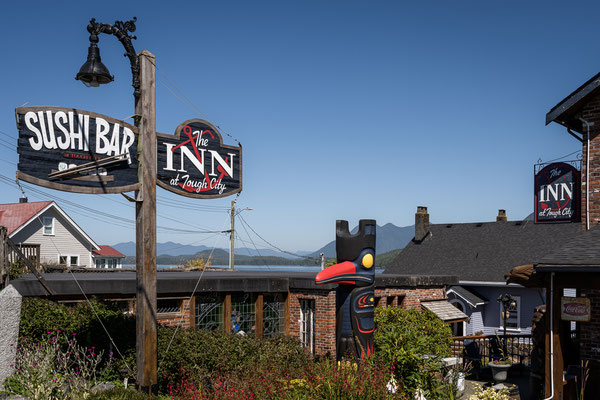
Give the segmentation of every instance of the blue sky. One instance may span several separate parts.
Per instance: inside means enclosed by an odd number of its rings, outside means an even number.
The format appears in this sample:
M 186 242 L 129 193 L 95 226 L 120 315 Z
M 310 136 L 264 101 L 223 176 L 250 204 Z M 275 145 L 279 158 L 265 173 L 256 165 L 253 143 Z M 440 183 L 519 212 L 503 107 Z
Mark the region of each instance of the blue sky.
M 115 77 L 115 82 L 99 88 L 87 88 L 73 78 L 86 57 L 89 40 L 86 27 L 90 17 L 108 23 L 138 16 L 135 50 L 147 49 L 157 56 L 157 128 L 170 134 L 184 119 L 205 118 L 242 142 L 244 187 L 237 206 L 254 210 L 242 212 L 246 223 L 267 240 L 285 250 L 315 250 L 335 237 L 335 219 L 348 219 L 353 227 L 360 218 L 375 218 L 379 224 L 412 225 L 417 204 L 428 206 L 433 223 L 495 220 L 498 208 L 506 208 L 509 219 L 522 219 L 533 211 L 533 165 L 540 159 L 547 161 L 580 150 L 580 144 L 556 124 L 544 125 L 547 111 L 600 70 L 600 56 L 594 24 L 585 21 L 600 11 L 598 2 L 530 1 L 526 2 L 436 1 L 425 2 L 377 1 L 179 1 L 28 2 L 26 7 L 15 2 L 3 4 L 0 16 L 2 61 L 0 65 L 0 143 L 0 174 L 14 179 L 17 159 L 14 108 L 24 104 L 74 107 L 122 119 L 133 114 L 131 75 L 121 44 L 112 36 L 100 35 L 101 59 Z M 31 201 L 47 199 L 38 190 L 75 204 L 57 202 L 100 244 L 134 240 L 134 226 L 75 206 L 79 204 L 133 221 L 134 210 L 121 195 L 93 195 L 71 194 L 37 187 L 26 191 Z M 227 209 L 233 197 L 211 200 L 188 199 L 157 188 L 159 226 L 216 230 L 228 229 Z M 227 235 L 183 234 L 163 229 L 158 231 L 158 240 L 227 247 Z M 15 202 L 21 194 L 17 187 L 1 181 L 0 202 Z M 192 108 L 166 88 L 171 82 L 197 106 Z M 253 247 L 239 222 L 240 246 Z M 267 246 L 251 233 L 258 248 Z

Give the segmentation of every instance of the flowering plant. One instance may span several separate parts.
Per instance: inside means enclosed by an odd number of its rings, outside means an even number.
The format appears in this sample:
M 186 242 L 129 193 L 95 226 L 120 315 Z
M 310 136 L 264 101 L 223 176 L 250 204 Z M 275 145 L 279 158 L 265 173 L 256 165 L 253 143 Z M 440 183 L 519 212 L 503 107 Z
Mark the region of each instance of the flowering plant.
M 54 332 L 47 332 L 47 336 L 40 342 L 31 341 L 22 337 L 16 353 L 16 362 L 10 366 L 14 369 L 14 374 L 4 382 L 6 393 L 26 396 L 34 400 L 77 399 L 86 398 L 90 388 L 95 384 L 102 353 L 96 351 L 95 347 L 87 348 L 77 345 L 76 334 L 68 335 L 56 331 Z

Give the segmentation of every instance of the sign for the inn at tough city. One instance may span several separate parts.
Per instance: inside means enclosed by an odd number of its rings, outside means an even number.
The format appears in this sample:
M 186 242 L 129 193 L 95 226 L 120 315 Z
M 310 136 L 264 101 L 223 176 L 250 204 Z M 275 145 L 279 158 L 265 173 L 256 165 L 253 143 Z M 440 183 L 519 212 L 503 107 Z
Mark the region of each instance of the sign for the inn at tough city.
M 180 124 L 177 128 L 174 136 L 160 133 L 157 134 L 157 183 L 165 189 L 183 196 L 202 198 L 224 197 L 242 191 L 242 148 L 238 147 L 223 145 L 221 135 L 216 127 L 201 119 L 191 119 Z
M 546 166 L 537 173 L 535 177 L 535 223 L 562 222 L 574 222 L 578 221 L 580 210 L 580 190 L 581 184 L 580 171 L 571 165 L 564 163 L 554 163 Z
M 70 108 L 50 107 L 20 107 L 15 110 L 19 134 L 17 150 L 19 155 L 17 178 L 24 181 L 49 188 L 80 193 L 117 193 L 136 190 L 138 185 L 137 139 L 138 129 L 134 126 L 113 118 L 92 112 Z
M 20 107 L 15 110 L 19 133 L 18 148 L 19 160 L 17 178 L 38 185 L 54 189 L 83 193 L 119 193 L 138 189 L 138 129 L 134 126 L 113 118 L 92 112 L 60 107 Z M 180 124 L 173 135 L 157 133 L 157 183 L 162 187 L 177 194 L 197 198 L 225 197 L 242 191 L 241 147 L 223 145 L 222 137 L 217 128 L 204 120 L 194 119 Z

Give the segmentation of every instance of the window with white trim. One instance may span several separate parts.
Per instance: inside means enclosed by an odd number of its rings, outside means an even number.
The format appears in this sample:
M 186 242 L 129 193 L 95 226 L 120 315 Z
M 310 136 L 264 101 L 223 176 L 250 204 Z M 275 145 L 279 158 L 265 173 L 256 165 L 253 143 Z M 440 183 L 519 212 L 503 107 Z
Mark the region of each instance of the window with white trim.
M 315 320 L 314 316 L 315 312 L 315 301 L 308 299 L 300 299 L 300 337 L 301 345 L 311 350 L 309 351 L 314 354 L 314 336 Z
M 79 264 L 79 255 L 59 255 L 59 265 L 70 266 L 78 266 Z
M 43 217 L 43 235 L 54 235 L 54 218 L 52 217 Z
M 516 330 L 520 329 L 520 296 L 512 296 L 517 306 L 508 308 L 508 316 L 506 322 L 506 328 L 509 329 Z M 502 314 L 503 310 L 502 304 L 499 304 L 500 308 L 500 327 L 502 330 L 504 322 Z

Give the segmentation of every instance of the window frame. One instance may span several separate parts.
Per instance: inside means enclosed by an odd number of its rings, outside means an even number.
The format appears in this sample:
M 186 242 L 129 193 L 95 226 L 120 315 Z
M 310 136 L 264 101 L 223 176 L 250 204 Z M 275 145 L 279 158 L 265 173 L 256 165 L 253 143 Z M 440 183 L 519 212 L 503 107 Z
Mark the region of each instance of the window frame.
M 61 257 L 65 257 L 68 262 L 64 263 L 67 267 L 76 266 L 80 266 L 79 262 L 81 258 L 79 254 L 59 254 L 57 255 L 58 259 L 58 263 L 59 265 L 63 265 L 61 262 Z M 71 261 L 73 257 L 77 257 L 77 261 L 74 265 Z
M 43 236 L 55 236 L 55 218 L 50 216 L 45 216 L 43 217 L 42 218 L 42 230 Z M 50 222 L 50 234 L 46 232 L 47 225 L 47 221 L 49 220 Z
M 302 346 L 310 350 L 311 354 L 315 355 L 315 319 L 316 301 L 313 299 L 299 299 L 300 306 L 299 333 L 299 338 Z

